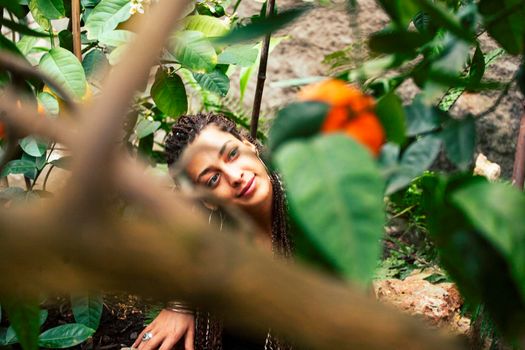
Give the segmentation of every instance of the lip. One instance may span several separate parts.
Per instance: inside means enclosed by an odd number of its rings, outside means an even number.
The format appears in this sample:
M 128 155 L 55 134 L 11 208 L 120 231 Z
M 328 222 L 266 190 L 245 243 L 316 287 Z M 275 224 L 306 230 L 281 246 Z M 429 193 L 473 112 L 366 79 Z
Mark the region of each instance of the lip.
M 255 174 L 250 181 L 244 187 L 238 195 L 237 197 L 247 197 L 251 195 L 255 190 Z

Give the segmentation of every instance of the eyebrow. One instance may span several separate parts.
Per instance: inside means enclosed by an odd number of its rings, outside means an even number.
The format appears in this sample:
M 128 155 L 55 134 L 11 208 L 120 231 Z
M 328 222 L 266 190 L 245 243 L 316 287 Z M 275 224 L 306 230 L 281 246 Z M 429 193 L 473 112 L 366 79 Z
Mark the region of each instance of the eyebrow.
M 223 155 L 229 142 L 232 142 L 232 140 L 229 140 L 225 142 L 220 149 L 218 154 L 218 158 L 221 158 Z M 210 167 L 208 167 L 205 169 L 199 174 L 197 178 L 197 182 L 199 182 L 200 178 L 210 171 Z

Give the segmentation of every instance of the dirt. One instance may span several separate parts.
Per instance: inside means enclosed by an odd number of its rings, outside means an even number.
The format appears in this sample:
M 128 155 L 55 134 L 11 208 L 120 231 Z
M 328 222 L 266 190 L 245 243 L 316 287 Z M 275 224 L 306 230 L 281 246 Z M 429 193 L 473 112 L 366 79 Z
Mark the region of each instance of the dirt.
M 277 32 L 275 36 L 287 35 L 288 39 L 280 43 L 270 55 L 262 107 L 262 113 L 266 120 L 271 119 L 277 109 L 293 101 L 299 88 L 284 88 L 275 86 L 275 83 L 292 79 L 320 76 L 328 76 L 330 67 L 322 63 L 325 56 L 335 51 L 344 49 L 351 45 L 358 45 L 352 52 L 357 61 L 353 64 L 358 65 L 368 54 L 366 48 L 366 36 L 383 28 L 388 22 L 388 17 L 374 0 L 360 0 L 357 18 L 351 16 L 345 11 L 343 2 L 330 7 L 316 7 L 284 30 Z M 493 112 L 477 121 L 478 136 L 476 153 L 482 152 L 488 159 L 501 165 L 503 179 L 511 178 L 519 123 L 522 112 L 523 97 L 514 86 Z M 454 116 L 461 116 L 469 113 L 477 114 L 486 110 L 493 105 L 499 95 L 499 91 L 464 94 L 457 102 L 451 111 Z M 485 78 L 505 82 L 510 81 L 519 64 L 519 58 L 505 55 L 486 70 Z M 241 17 L 259 13 L 261 2 L 252 0 L 244 0 L 239 8 Z M 419 90 L 411 81 L 407 81 L 397 90 L 404 101 L 408 102 Z M 245 106 L 250 111 L 255 88 L 255 75 L 246 91 Z M 487 34 L 481 35 L 482 50 L 486 53 L 497 46 Z M 277 6 L 282 9 L 304 4 L 307 2 L 295 0 L 277 0 Z M 262 127 L 267 127 L 267 121 Z

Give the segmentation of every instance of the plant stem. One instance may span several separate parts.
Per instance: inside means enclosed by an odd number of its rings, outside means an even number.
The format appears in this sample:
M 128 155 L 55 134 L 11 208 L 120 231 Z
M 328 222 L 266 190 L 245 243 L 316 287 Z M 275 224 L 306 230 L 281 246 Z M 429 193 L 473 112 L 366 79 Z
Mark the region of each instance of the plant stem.
M 523 190 L 524 186 L 525 176 L 525 102 L 523 106 L 524 111 L 521 118 L 515 156 L 512 180 L 512 184 L 519 189 Z
M 233 8 L 233 13 L 236 13 L 239 6 L 242 1 L 243 0 L 237 0 L 237 1 Z
M 56 165 L 52 164 L 45 176 L 43 184 L 43 191 L 46 191 L 47 182 L 51 172 L 55 167 L 55 166 Z
M 271 37 L 271 33 L 268 33 L 264 39 L 261 53 L 261 57 L 260 61 L 256 88 L 250 128 L 250 133 L 254 140 L 257 136 L 257 131 L 264 86 L 266 78 L 266 73 L 270 42 Z M 275 0 L 270 0 L 266 12 L 266 17 L 273 16 L 275 4 Z
M 75 55 L 81 63 L 82 61 L 81 37 L 80 28 L 80 0 L 71 0 L 71 13 L 73 41 L 73 50 Z
M 13 29 L 11 33 L 12 35 L 12 40 L 15 44 L 16 42 L 16 33 Z M 11 21 L 15 22 L 15 20 L 13 14 L 9 11 L 7 11 L 11 20 Z M 2 14 L 3 16 L 3 12 L 2 10 Z
M 55 141 L 52 145 L 48 155 L 47 154 L 46 160 L 46 164 L 48 163 L 51 156 L 54 151 L 56 145 Z M 39 177 L 42 172 L 44 167 L 41 168 L 43 169 L 38 170 L 34 180 L 32 184 L 30 189 L 32 190 L 36 183 Z

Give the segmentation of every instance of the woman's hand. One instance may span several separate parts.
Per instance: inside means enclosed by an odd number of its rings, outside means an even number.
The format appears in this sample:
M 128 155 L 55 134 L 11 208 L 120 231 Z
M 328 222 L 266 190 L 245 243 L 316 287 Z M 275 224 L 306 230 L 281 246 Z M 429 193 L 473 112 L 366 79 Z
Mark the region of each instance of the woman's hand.
M 156 349 L 163 350 L 170 350 L 174 347 L 176 343 L 180 341 L 184 338 L 184 350 L 194 350 L 195 319 L 193 314 L 181 313 L 167 309 L 163 309 L 151 324 L 150 324 L 142 331 L 133 345 L 133 348 L 137 348 L 140 350 L 152 350 Z M 142 340 L 145 333 L 151 333 L 152 337 L 148 340 L 144 341 Z

